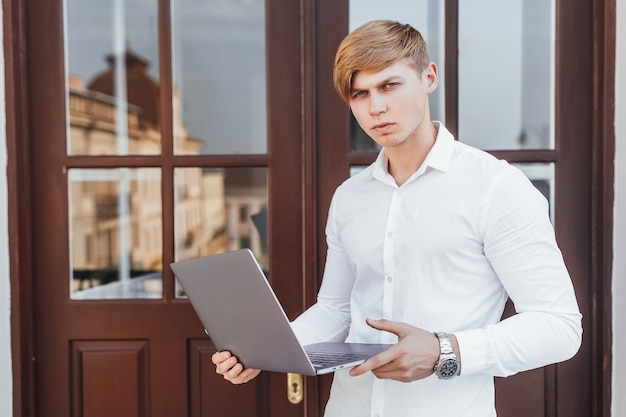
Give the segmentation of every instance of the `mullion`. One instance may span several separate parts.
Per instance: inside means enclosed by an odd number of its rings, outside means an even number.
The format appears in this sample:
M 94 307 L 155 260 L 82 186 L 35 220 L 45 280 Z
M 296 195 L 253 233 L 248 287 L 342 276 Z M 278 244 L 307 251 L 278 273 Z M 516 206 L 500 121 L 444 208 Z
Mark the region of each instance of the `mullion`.
M 457 138 L 458 134 L 459 108 L 458 102 L 459 84 L 458 77 L 459 73 L 458 64 L 458 0 L 445 0 L 445 85 L 445 124 L 448 130 Z
M 170 0 L 158 0 L 159 42 L 160 88 L 160 105 L 161 119 L 162 156 L 161 160 L 162 172 L 162 233 L 163 243 L 162 247 L 163 267 L 162 273 L 163 299 L 168 302 L 175 298 L 174 279 L 172 272 L 165 266 L 174 261 L 174 238 L 175 234 L 174 227 L 174 217 L 175 213 L 174 202 L 174 180 L 173 155 L 174 151 L 173 116 L 173 86 L 172 61 L 172 32 Z

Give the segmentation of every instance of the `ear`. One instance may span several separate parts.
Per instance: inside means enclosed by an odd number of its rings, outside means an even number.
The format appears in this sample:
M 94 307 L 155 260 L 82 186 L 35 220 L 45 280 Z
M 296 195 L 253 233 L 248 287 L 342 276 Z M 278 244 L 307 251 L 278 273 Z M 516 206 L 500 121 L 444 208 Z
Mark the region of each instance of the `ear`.
M 427 67 L 425 71 L 426 80 L 427 84 L 427 93 L 431 93 L 437 89 L 438 83 L 438 69 L 435 63 L 430 62 Z

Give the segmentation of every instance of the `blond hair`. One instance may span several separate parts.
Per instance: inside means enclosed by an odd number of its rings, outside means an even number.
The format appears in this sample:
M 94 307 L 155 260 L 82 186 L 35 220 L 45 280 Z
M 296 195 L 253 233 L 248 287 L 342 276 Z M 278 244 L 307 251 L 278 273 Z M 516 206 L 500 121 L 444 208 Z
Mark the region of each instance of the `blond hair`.
M 349 102 L 354 74 L 358 71 L 370 71 L 377 72 L 399 61 L 404 60 L 414 67 L 415 71 L 422 72 L 428 65 L 428 58 L 427 45 L 419 31 L 409 25 L 389 20 L 375 20 L 364 24 L 347 35 L 339 46 L 335 59 L 333 76 L 335 88 L 344 101 Z

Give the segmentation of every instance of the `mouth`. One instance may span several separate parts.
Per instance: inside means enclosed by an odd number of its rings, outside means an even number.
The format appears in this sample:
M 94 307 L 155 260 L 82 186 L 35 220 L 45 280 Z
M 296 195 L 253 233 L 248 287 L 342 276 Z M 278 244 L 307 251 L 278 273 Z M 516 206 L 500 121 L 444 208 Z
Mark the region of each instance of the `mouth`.
M 372 130 L 380 133 L 385 132 L 390 130 L 394 124 L 385 122 L 386 123 L 381 123 L 377 124 L 372 127 Z

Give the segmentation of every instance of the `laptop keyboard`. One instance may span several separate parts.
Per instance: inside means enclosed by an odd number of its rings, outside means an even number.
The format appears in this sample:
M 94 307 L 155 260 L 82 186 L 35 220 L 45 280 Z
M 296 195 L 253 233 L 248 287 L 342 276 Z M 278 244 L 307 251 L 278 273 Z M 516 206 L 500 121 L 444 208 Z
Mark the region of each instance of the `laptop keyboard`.
M 320 352 L 307 352 L 307 354 L 312 363 L 317 367 L 321 367 L 330 366 L 334 364 L 341 363 L 346 363 L 358 360 L 366 359 L 369 355 L 360 354 L 356 353 L 334 353 Z

